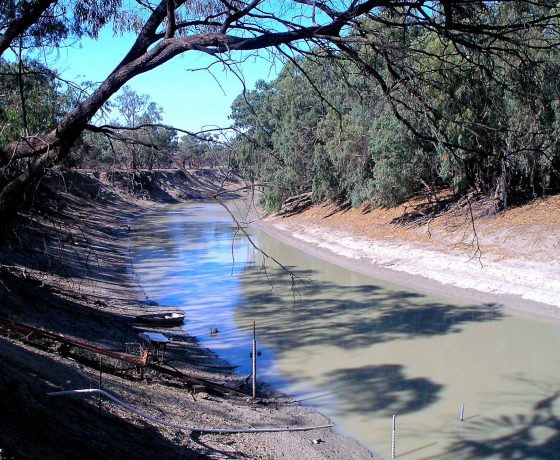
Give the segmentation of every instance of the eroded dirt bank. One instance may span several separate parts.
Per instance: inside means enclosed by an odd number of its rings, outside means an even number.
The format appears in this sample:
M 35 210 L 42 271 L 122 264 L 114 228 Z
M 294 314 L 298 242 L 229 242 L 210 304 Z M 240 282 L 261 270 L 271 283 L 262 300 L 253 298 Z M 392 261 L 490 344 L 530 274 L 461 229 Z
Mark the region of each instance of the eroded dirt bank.
M 262 228 L 274 236 L 315 256 L 380 279 L 420 290 L 490 305 L 500 305 L 531 315 L 560 319 L 560 196 L 552 196 L 497 214 L 490 212 L 486 202 L 478 205 L 465 202 L 435 217 L 428 218 L 421 210 L 429 205 L 418 198 L 393 209 L 363 207 L 357 210 L 333 205 L 305 206 L 296 213 L 284 212 L 261 221 Z
M 138 333 L 150 329 L 135 323 L 134 316 L 158 310 L 145 299 L 129 267 L 129 232 L 134 231 L 135 219 L 154 206 L 179 199 L 200 198 L 204 193 L 200 187 L 220 183 L 210 171 L 201 171 L 194 181 L 174 177 L 181 172 L 162 172 L 154 183 L 150 175 L 134 178 L 124 175 L 109 179 L 92 174 L 76 173 L 53 176 L 37 190 L 31 213 L 23 217 L 2 243 L 0 254 L 0 315 L 111 351 L 135 353 Z M 137 416 L 110 402 L 103 400 L 100 412 L 97 397 L 75 398 L 49 398 L 48 392 L 99 387 L 99 356 L 81 350 L 69 349 L 56 342 L 0 327 L 0 458 L 275 458 L 373 458 L 372 454 L 350 439 L 342 437 L 327 429 L 305 432 L 253 434 L 196 434 L 162 426 Z M 146 369 L 143 381 L 135 371 L 125 371 L 119 363 L 102 358 L 102 388 L 151 416 L 182 425 L 224 428 L 272 426 L 310 426 L 330 423 L 321 414 L 294 404 L 271 389 L 266 389 L 257 403 L 238 393 L 208 387 L 194 388 L 193 382 Z M 162 330 L 171 340 L 167 355 L 168 363 L 185 374 L 246 392 L 245 376 L 235 375 L 230 367 L 177 327 Z

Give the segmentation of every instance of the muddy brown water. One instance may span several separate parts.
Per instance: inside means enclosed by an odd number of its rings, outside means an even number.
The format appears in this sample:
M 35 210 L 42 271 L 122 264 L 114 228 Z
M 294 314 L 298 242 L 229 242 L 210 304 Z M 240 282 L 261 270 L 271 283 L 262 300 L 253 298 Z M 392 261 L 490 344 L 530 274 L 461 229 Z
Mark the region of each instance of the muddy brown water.
M 396 414 L 396 458 L 413 459 L 453 458 L 540 459 L 560 458 L 560 323 L 516 316 L 500 306 L 467 304 L 390 284 L 329 264 L 281 243 L 253 227 L 249 227 L 251 238 L 263 251 L 285 265 L 281 269 L 251 246 L 246 237 L 235 232 L 235 226 L 221 205 L 209 203 L 192 203 L 167 208 L 145 218 L 133 240 L 133 267 L 148 297 L 163 305 L 179 305 L 187 314 L 186 330 L 246 374 L 251 372 L 252 321 L 256 321 L 258 345 L 258 376 L 304 404 L 315 407 L 335 421 L 337 430 L 353 437 L 386 458 L 391 458 L 391 417 Z M 461 404 L 464 403 L 464 421 L 459 421 Z M 218 328 L 219 334 L 211 335 L 210 328 Z

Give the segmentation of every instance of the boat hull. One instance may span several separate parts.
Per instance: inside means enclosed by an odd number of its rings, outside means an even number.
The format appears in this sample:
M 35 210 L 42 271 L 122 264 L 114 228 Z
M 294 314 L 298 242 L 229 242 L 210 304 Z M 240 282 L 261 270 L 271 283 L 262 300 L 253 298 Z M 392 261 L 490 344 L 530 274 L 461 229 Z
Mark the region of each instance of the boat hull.
M 170 326 L 179 325 L 183 324 L 186 315 L 179 313 L 158 313 L 156 314 L 152 314 L 140 315 L 136 316 L 136 321 L 143 324 L 147 324 L 155 326 L 159 325 L 162 326 Z

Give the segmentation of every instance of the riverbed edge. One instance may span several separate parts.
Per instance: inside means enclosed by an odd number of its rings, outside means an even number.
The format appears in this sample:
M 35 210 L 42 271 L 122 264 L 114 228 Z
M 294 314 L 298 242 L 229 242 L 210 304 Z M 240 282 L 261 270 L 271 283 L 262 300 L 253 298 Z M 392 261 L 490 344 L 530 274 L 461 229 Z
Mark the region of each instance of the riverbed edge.
M 103 405 L 108 414 L 89 420 L 90 405 L 86 400 L 71 402 L 59 397 L 51 403 L 45 396 L 47 392 L 88 387 L 97 383 L 98 371 L 61 356 L 36 349 L 8 335 L 0 334 L 0 394 L 7 396 L 0 401 L 0 453 L 7 458 L 32 458 L 37 456 L 74 459 L 79 450 L 83 458 L 95 458 L 106 450 L 116 453 L 130 448 L 130 458 L 148 458 L 153 450 L 164 449 L 166 458 L 222 458 L 220 452 L 225 449 L 239 458 L 301 458 L 308 459 L 333 458 L 379 458 L 352 438 L 330 430 L 277 434 L 209 435 L 183 438 L 177 446 L 173 445 L 177 438 L 176 430 L 166 429 L 143 420 L 134 421 L 110 404 Z M 90 268 L 85 282 L 76 271 L 59 278 L 14 262 L 1 266 L 12 276 L 18 275 L 25 286 L 32 286 L 41 305 L 29 310 L 25 300 L 1 306 L 0 314 L 100 346 L 118 349 L 138 333 L 130 329 L 131 320 L 146 308 L 153 310 L 159 308 L 147 302 L 132 266 L 131 237 L 144 214 L 158 211 L 164 205 L 137 199 L 109 189 L 76 199 L 71 193 L 72 185 L 67 184 L 57 202 L 62 206 L 72 202 L 83 208 L 84 218 L 66 256 L 66 263 L 83 248 L 96 247 L 96 264 Z M 185 390 L 154 383 L 139 385 L 107 374 L 103 376 L 103 387 L 139 410 L 166 413 L 170 421 L 181 424 L 186 416 L 194 425 L 229 426 L 244 423 L 282 426 L 291 423 L 308 426 L 329 424 L 330 420 L 314 409 L 294 404 L 278 390 L 265 384 L 257 404 L 226 398 L 192 396 Z M 172 340 L 209 363 L 224 366 L 224 362 L 216 353 L 202 346 L 186 331 L 170 331 Z M 134 446 L 135 435 L 115 446 L 101 434 L 131 429 L 140 435 L 145 427 L 153 434 Z M 216 370 L 201 375 L 224 383 L 231 379 L 230 373 Z M 37 435 L 29 431 L 30 422 L 46 418 L 50 420 Z M 94 182 L 76 178 L 77 190 L 81 193 Z M 44 309 L 53 301 L 42 297 L 47 292 L 56 294 L 56 308 Z M 85 209 L 92 203 L 90 196 L 100 200 L 90 209 Z M 78 415 L 83 418 L 82 424 L 71 422 Z M 69 235 L 73 235 L 71 222 L 67 222 Z M 111 330 L 114 319 L 118 329 Z M 98 435 L 92 437 L 92 425 Z M 7 297 L 13 296 L 14 292 L 5 292 Z M 87 439 L 88 450 L 82 443 Z
M 511 294 L 487 292 L 471 288 L 464 288 L 447 283 L 440 282 L 430 277 L 429 269 L 424 270 L 425 276 L 401 270 L 392 269 L 388 267 L 373 263 L 365 258 L 359 259 L 347 256 L 323 245 L 320 239 L 314 236 L 306 237 L 300 225 L 295 225 L 290 222 L 290 218 L 284 219 L 273 215 L 271 216 L 254 218 L 253 224 L 272 237 L 309 255 L 355 272 L 392 284 L 418 291 L 447 298 L 450 302 L 457 301 L 487 306 L 489 308 L 499 308 L 514 314 L 550 321 L 560 321 L 560 308 L 547 304 L 526 299 L 518 295 Z M 341 238 L 353 238 L 357 236 L 350 226 L 342 231 L 338 228 Z M 371 251 L 375 253 L 375 248 L 384 243 L 369 237 L 368 242 L 371 246 Z M 331 229 L 326 225 L 315 229 L 315 233 L 326 233 Z M 398 241 L 395 243 L 408 245 L 411 249 L 416 247 L 409 241 Z M 439 251 L 438 255 L 444 258 L 448 255 Z M 484 281 L 481 274 L 480 281 Z

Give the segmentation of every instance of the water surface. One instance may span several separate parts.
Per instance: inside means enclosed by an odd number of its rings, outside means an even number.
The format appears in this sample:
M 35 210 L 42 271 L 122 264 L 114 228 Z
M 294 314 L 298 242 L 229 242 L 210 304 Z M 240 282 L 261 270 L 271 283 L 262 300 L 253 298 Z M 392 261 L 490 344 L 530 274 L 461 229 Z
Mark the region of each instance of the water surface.
M 146 218 L 133 243 L 135 271 L 148 296 L 164 305 L 180 305 L 187 314 L 186 330 L 247 374 L 251 373 L 251 325 L 256 321 L 259 346 L 259 376 L 304 403 L 316 407 L 335 421 L 338 429 L 390 459 L 391 453 L 391 415 L 397 414 L 397 456 L 408 459 L 447 458 L 560 459 L 560 324 L 515 316 L 494 305 L 471 305 L 385 283 L 318 260 L 267 236 L 256 228 L 250 228 L 251 238 L 263 251 L 285 265 L 281 269 L 255 249 L 236 228 L 223 208 L 216 204 L 196 203 L 171 207 Z M 465 421 L 459 422 L 460 403 L 465 402 Z M 212 326 L 221 330 L 217 337 L 208 334 Z

